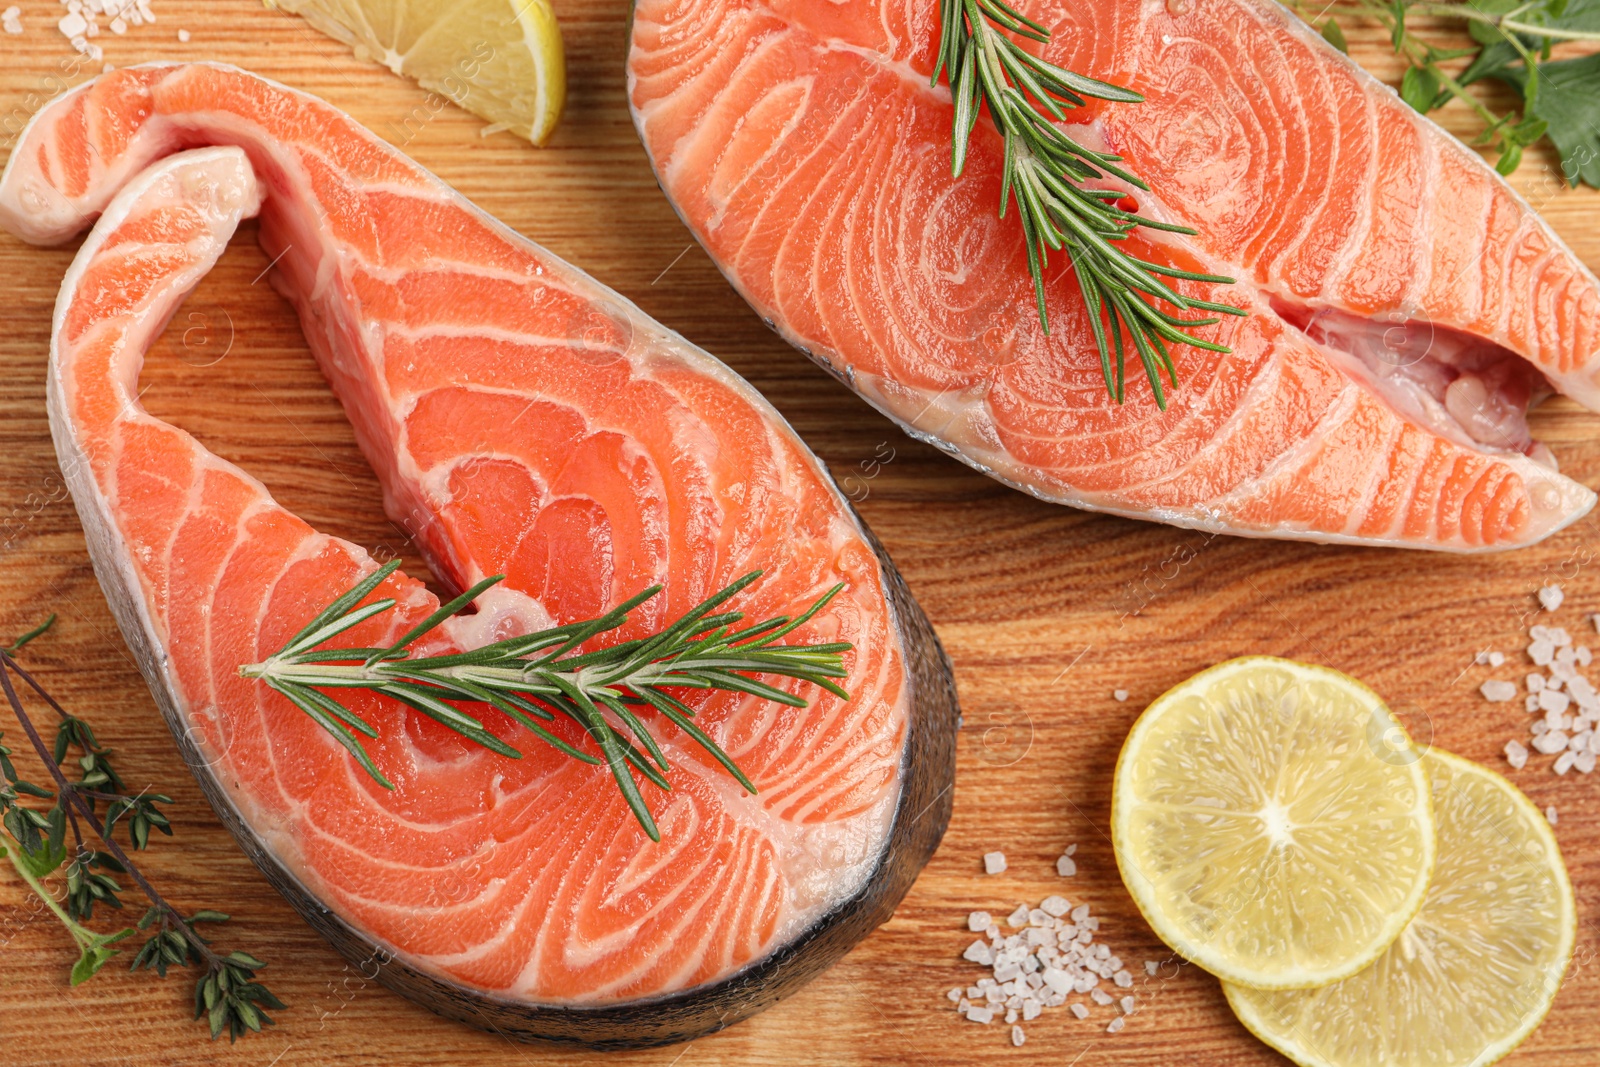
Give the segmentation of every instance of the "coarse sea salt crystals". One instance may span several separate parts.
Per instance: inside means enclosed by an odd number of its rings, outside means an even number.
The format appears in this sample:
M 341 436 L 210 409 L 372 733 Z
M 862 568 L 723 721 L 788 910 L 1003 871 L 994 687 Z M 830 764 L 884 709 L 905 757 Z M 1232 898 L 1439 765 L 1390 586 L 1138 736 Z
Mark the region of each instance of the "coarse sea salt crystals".
M 1056 862 L 1056 869 L 1059 876 L 1064 878 L 1076 876 L 1077 868 L 1074 858 L 1077 847 L 1076 843 L 1067 847 L 1063 854 Z
M 61 0 L 60 5 L 65 12 L 57 22 L 57 28 L 78 52 L 97 62 L 103 58 L 100 46 L 92 41 L 101 33 L 101 20 L 106 19 L 106 29 L 117 35 L 125 34 L 127 28 L 155 22 L 150 0 Z M 7 32 L 21 33 L 20 20 L 9 20 L 0 12 L 0 23 Z M 179 40 L 187 40 L 187 31 L 180 31 Z
M 1529 743 L 1513 739 L 1502 748 L 1507 762 L 1514 770 L 1526 767 L 1531 750 L 1553 757 L 1550 769 L 1559 776 L 1575 770 L 1583 775 L 1592 774 L 1600 760 L 1600 693 L 1583 673 L 1595 659 L 1589 647 L 1575 644 L 1573 636 L 1563 627 L 1538 624 L 1528 627 L 1525 653 L 1537 669 L 1526 674 L 1522 688 L 1508 679 L 1488 679 L 1478 687 L 1486 702 L 1509 703 L 1525 688 L 1524 706 L 1528 714 L 1537 716 L 1528 727 Z M 1559 586 L 1552 584 L 1539 589 L 1540 603 L 1552 613 L 1566 600 Z M 1498 666 L 1487 652 L 1478 653 L 1475 660 L 1481 665 Z
M 6 34 L 19 35 L 25 31 L 21 19 L 21 10 L 19 6 L 13 5 L 0 12 L 0 27 Z
M 1005 872 L 1007 868 L 1006 857 L 1002 851 L 994 851 L 984 854 L 983 859 L 986 874 L 993 875 Z
M 950 988 L 945 995 L 962 1018 L 985 1026 L 1000 1021 L 1009 1027 L 1012 1046 L 1021 1047 L 1027 1039 L 1021 1023 L 1034 1021 L 1047 1010 L 1064 1006 L 1080 1021 L 1092 1015 L 1091 1004 L 1118 1012 L 1104 1029 L 1115 1034 L 1137 1010 L 1137 997 L 1128 991 L 1134 984 L 1133 976 L 1107 945 L 1094 943 L 1099 922 L 1087 904 L 1072 905 L 1066 898 L 1051 894 L 1034 907 L 1019 905 L 1005 921 L 1014 932 L 1003 935 L 988 911 L 973 911 L 966 917 L 967 930 L 977 933 L 982 923 L 984 938 L 968 943 L 962 958 L 992 971 L 969 986 Z M 1152 961 L 1145 961 L 1146 975 L 1155 974 Z M 1101 985 L 1117 989 L 1116 997 Z

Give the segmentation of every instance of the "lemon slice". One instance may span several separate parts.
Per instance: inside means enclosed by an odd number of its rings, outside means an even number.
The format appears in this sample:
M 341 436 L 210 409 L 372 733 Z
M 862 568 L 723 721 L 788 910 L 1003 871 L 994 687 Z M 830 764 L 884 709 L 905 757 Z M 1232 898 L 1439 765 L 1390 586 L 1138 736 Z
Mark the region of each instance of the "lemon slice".
M 1249 986 L 1282 989 L 1320 985 L 1351 976 L 1370 964 L 1395 940 L 1422 904 L 1434 858 L 1434 828 L 1428 782 L 1404 729 L 1375 692 L 1339 672 L 1280 659 L 1254 657 L 1229 661 L 1194 676 L 1151 703 L 1130 733 L 1117 763 L 1112 810 L 1113 844 L 1124 882 L 1151 926 L 1175 951 L 1222 978 Z
M 275 6 L 301 16 L 321 31 L 352 46 L 358 58 L 375 61 L 484 118 L 538 144 L 544 144 L 557 124 L 565 99 L 565 64 L 561 32 L 548 0 L 275 0 Z
M 1573 892 L 1554 837 L 1543 815 L 1517 789 L 1496 773 L 1436 749 L 1423 759 L 1430 776 L 1438 826 L 1438 863 L 1424 906 L 1399 939 L 1373 966 L 1342 982 L 1313 990 L 1270 992 L 1224 984 L 1229 1003 L 1248 1030 L 1304 1067 L 1484 1067 L 1506 1055 L 1542 1021 L 1553 1001 L 1573 951 L 1576 925 Z

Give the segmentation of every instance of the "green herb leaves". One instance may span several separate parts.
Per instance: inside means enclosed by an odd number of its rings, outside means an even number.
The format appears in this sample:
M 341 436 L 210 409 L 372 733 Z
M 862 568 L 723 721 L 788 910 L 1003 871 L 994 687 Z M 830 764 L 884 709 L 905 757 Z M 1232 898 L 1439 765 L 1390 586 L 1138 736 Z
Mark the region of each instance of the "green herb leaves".
M 413 658 L 411 647 L 504 577 L 491 576 L 448 603 L 387 648 L 323 648 L 328 641 L 396 606 L 390 598 L 362 604 L 400 564 L 392 561 L 335 599 L 269 660 L 240 667 L 241 676 L 263 680 L 330 733 L 381 786 L 393 788 L 355 735 L 376 739 L 378 730 L 322 690 L 362 689 L 390 697 L 508 759 L 522 755 L 456 704 L 486 705 L 506 715 L 562 754 L 589 764 L 606 763 L 638 822 L 654 841 L 659 831 L 633 774 L 668 792 L 668 758 L 636 712 L 655 711 L 713 756 L 749 793 L 757 790 L 726 753 L 693 720 L 695 712 L 671 690 L 697 689 L 746 693 L 799 709 L 807 702 L 754 676 L 788 677 L 819 686 L 844 700 L 849 695 L 832 680 L 847 676 L 841 656 L 851 644 L 780 645 L 775 643 L 809 621 L 843 586 L 834 586 L 797 618 L 779 617 L 739 629 L 743 614 L 717 610 L 761 576 L 758 570 L 735 581 L 653 636 L 582 653 L 583 645 L 626 624 L 629 613 L 661 592 L 660 586 L 647 589 L 599 618 L 505 640 L 459 654 Z M 598 757 L 573 746 L 544 727 L 559 715 L 575 723 L 600 751 Z
M 1025 240 L 1041 325 L 1049 332 L 1044 276 L 1049 252 L 1066 249 L 1087 306 L 1107 388 L 1118 404 L 1124 400 L 1124 361 L 1129 344 L 1138 354 L 1159 407 L 1167 406 L 1161 374 L 1175 387 L 1178 378 L 1168 345 L 1183 344 L 1224 353 L 1227 347 L 1192 336 L 1192 330 L 1218 322 L 1217 314 L 1243 315 L 1241 308 L 1183 297 L 1164 278 L 1231 284 L 1231 278 L 1177 270 L 1140 259 L 1116 245 L 1138 227 L 1194 235 L 1194 230 L 1145 218 L 1118 206 L 1125 194 L 1119 190 L 1086 188 L 1084 183 L 1109 177 L 1146 192 L 1149 186 L 1119 166 L 1122 157 L 1084 147 L 1061 129 L 1067 110 L 1084 106 L 1087 97 L 1133 104 L 1144 98 L 1134 91 L 1082 76 L 1040 59 L 1018 41 L 1048 42 L 1051 32 L 1000 0 L 941 0 L 941 43 L 932 83 L 947 73 L 955 104 L 952 135 L 952 173 L 959 176 L 965 167 L 970 141 L 984 106 L 1006 142 L 999 215 L 1015 201 Z M 1207 315 L 1187 318 L 1159 310 L 1159 303 Z
M 1377 19 L 1389 29 L 1393 49 L 1411 64 L 1404 74 L 1399 94 L 1416 110 L 1427 114 L 1459 98 L 1478 115 L 1485 127 L 1474 142 L 1500 151 L 1496 169 L 1507 176 L 1519 168 L 1527 148 L 1548 136 L 1561 155 L 1563 175 L 1569 184 L 1586 183 L 1600 188 L 1600 56 L 1551 61 L 1552 46 L 1575 41 L 1600 42 L 1600 0 L 1472 0 L 1468 3 L 1448 3 L 1429 0 L 1353 0 L 1352 7 L 1360 14 Z M 1463 22 L 1476 47 L 1445 50 L 1419 37 L 1407 20 L 1414 14 Z M 1488 77 L 1509 84 L 1522 98 L 1522 114 L 1497 115 L 1466 88 Z M 1342 31 L 1331 18 L 1322 25 L 1322 35 L 1342 51 L 1347 50 Z M 1459 75 L 1451 76 L 1443 64 L 1471 58 Z
M 206 1017 L 213 1039 L 227 1029 L 231 1040 L 273 1022 L 262 1009 L 284 1007 L 254 976 L 265 964 L 246 953 L 218 954 L 193 928 L 196 922 L 226 922 L 228 915 L 202 910 L 186 919 L 144 878 L 114 835 L 119 824 L 126 827 L 127 844 L 135 851 L 146 848 L 151 828 L 171 835 L 171 824 L 158 805 L 172 803 L 169 797 L 145 789 L 131 795 L 112 761 L 112 752 L 100 744 L 88 722 L 70 714 L 12 657 L 16 650 L 48 629 L 51 621 L 0 651 L 0 689 L 55 789 L 45 789 L 20 778 L 9 749 L 0 743 L 0 822 L 11 841 L 0 853 L 73 938 L 81 953 L 68 975 L 74 987 L 90 979 L 123 950 L 118 945 L 139 931 L 154 931 L 135 955 L 131 970 L 149 969 L 164 977 L 169 965 L 202 967 L 195 989 L 197 1018 Z M 127 875 L 151 903 L 138 925 L 102 934 L 88 927 L 97 907 L 121 909 L 123 887 L 114 875 Z M 20 680 L 56 713 L 59 720 L 54 745 L 48 748 L 22 702 L 13 678 Z M 59 872 L 67 882 L 64 900 L 44 883 Z M 95 849 L 86 840 L 85 827 L 104 847 Z M 74 764 L 80 775 L 75 782 L 65 772 Z M 28 803 L 29 798 L 50 803 L 45 810 Z

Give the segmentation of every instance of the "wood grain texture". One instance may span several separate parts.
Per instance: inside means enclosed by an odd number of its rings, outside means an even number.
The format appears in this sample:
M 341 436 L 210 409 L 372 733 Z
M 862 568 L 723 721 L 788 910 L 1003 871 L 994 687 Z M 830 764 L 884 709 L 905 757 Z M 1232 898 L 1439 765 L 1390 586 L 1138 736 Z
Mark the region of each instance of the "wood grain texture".
M 1497 750 L 1527 725 L 1519 710 L 1479 699 L 1478 649 L 1516 649 L 1540 584 L 1560 579 L 1569 597 L 1557 620 L 1577 633 L 1600 606 L 1600 518 L 1591 516 L 1543 545 L 1511 555 L 1469 558 L 1222 538 L 1051 507 L 1006 489 L 905 436 L 769 332 L 727 286 L 659 194 L 623 104 L 626 0 L 555 0 L 567 36 L 572 92 L 566 123 L 542 152 L 503 134 L 482 139 L 477 121 L 448 107 L 434 112 L 423 93 L 253 0 L 157 0 L 158 24 L 100 41 L 118 66 L 161 57 L 232 61 L 330 100 L 406 150 L 496 216 L 592 273 L 730 364 L 764 391 L 845 482 L 929 613 L 954 661 L 965 712 L 953 822 L 943 847 L 894 918 L 822 979 L 766 1014 L 690 1046 L 604 1057 L 618 1064 L 832 1065 L 1017 1063 L 1266 1065 L 1284 1063 L 1232 1020 L 1215 981 L 1190 966 L 1138 987 L 1142 1009 L 1117 1036 L 1055 1010 L 1029 1026 L 1027 1047 L 1012 1050 L 1003 1027 L 958 1023 L 943 992 L 979 974 L 959 959 L 968 909 L 1002 912 L 1057 891 L 1104 916 L 1100 937 L 1127 961 L 1168 958 L 1122 890 L 1106 835 L 1112 765 L 1126 730 L 1146 702 L 1193 671 L 1234 654 L 1269 653 L 1316 661 L 1360 675 L 1391 700 L 1418 737 L 1503 769 Z M 73 952 L 60 926 L 0 868 L 0 1054 L 8 1065 L 374 1065 L 599 1062 L 600 1056 L 516 1045 L 428 1014 L 347 967 L 266 884 L 204 805 L 114 628 L 56 469 L 44 415 L 44 369 L 52 304 L 73 250 L 38 251 L 0 234 L 0 282 L 11 313 L 0 338 L 0 635 L 17 634 L 54 609 L 62 623 L 26 655 L 49 685 L 118 751 L 128 781 L 172 794 L 177 837 L 153 843 L 144 866 L 176 903 L 234 912 L 219 940 L 268 959 L 267 980 L 290 1005 L 273 1031 L 233 1047 L 212 1044 L 187 1016 L 189 981 L 133 979 L 115 965 L 76 991 L 65 984 Z M 248 227 L 174 321 L 146 367 L 144 403 L 264 480 L 278 498 L 317 527 L 423 568 L 404 535 L 383 517 L 377 487 L 286 306 L 260 277 L 267 265 Z M 1600 1059 L 1588 1007 L 1600 993 L 1599 779 L 1552 776 L 1543 757 L 1512 778 L 1541 806 L 1554 804 L 1580 907 L 1577 961 L 1548 1021 L 1509 1062 L 1574 1067 Z M 45 97 L 89 75 L 54 29 L 56 0 L 20 0 L 28 34 L 0 37 L 0 148 Z M 1553 158 L 1537 151 L 1516 182 L 1592 267 L 1600 267 L 1600 194 L 1559 189 Z M 1598 418 L 1557 400 L 1533 420 L 1568 472 L 1590 486 L 1600 481 Z M 1356 58 L 1384 77 L 1398 72 L 1376 28 L 1349 24 Z M 1073 841 L 1081 874 L 1063 884 L 1052 862 Z M 1008 853 L 1008 874 L 985 877 L 979 856 L 994 848 Z M 1472 118 L 1456 104 L 1442 118 L 1469 131 Z

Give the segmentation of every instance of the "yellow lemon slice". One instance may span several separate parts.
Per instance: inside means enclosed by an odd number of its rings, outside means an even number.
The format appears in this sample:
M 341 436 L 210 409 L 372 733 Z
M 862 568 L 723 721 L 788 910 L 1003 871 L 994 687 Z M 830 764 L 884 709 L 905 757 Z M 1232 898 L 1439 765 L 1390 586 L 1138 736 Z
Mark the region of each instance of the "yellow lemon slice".
M 1230 1005 L 1248 1030 L 1304 1067 L 1486 1067 L 1511 1051 L 1541 1022 L 1553 1002 L 1574 948 L 1576 925 L 1573 892 L 1554 836 L 1543 814 L 1502 776 L 1461 758 L 1434 750 L 1423 759 L 1432 781 L 1438 836 L 1438 863 L 1423 907 L 1398 939 L 1371 967 L 1344 981 L 1312 990 L 1272 992 L 1223 984 Z
M 548 0 L 273 0 L 274 6 L 301 16 L 321 31 L 352 46 L 359 58 L 378 62 L 488 120 L 541 145 L 554 130 L 564 105 L 566 86 L 564 52 L 560 30 Z
M 1374 691 L 1337 671 L 1269 657 L 1232 660 L 1195 675 L 1153 702 L 1131 730 L 1117 763 L 1112 811 L 1113 843 L 1124 882 L 1151 926 L 1175 951 L 1222 978 L 1247 986 L 1284 989 L 1326 984 L 1360 972 L 1386 950 L 1420 908 L 1434 862 L 1434 826 L 1428 781 L 1401 724 Z

